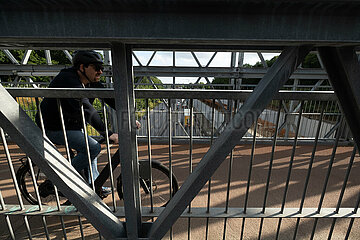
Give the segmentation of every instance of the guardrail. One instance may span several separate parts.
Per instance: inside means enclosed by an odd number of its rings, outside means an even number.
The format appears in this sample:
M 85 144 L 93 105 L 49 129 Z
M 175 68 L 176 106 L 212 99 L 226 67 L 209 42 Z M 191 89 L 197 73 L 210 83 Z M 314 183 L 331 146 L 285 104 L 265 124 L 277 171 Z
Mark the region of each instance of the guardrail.
M 211 231 L 211 224 L 210 219 L 224 219 L 224 228 L 234 226 L 230 219 L 242 219 L 242 232 L 247 222 L 252 222 L 251 218 L 261 218 L 260 232 L 263 228 L 264 219 L 274 218 L 279 219 L 278 226 L 288 219 L 297 219 L 296 231 L 300 225 L 300 219 L 314 218 L 314 228 L 318 220 L 330 216 L 334 220 L 346 217 L 351 220 L 348 230 L 350 232 L 355 219 L 358 218 L 357 207 L 353 208 L 341 207 L 342 197 L 339 198 L 336 208 L 327 202 L 324 208 L 321 201 L 317 207 L 311 204 L 304 208 L 304 202 L 308 202 L 306 195 L 308 187 L 312 189 L 315 183 L 310 178 L 311 171 L 316 171 L 317 168 L 313 166 L 317 145 L 322 142 L 320 138 L 321 128 L 331 116 L 341 117 L 341 113 L 328 112 L 326 117 L 325 111 L 331 102 L 336 102 L 336 97 L 332 91 L 308 92 L 280 91 L 267 111 L 272 111 L 271 115 L 267 112 L 264 116 L 272 115 L 275 120 L 274 132 L 267 137 L 271 144 L 268 153 L 270 158 L 269 166 L 268 174 L 276 170 L 276 164 L 280 164 L 280 160 L 276 160 L 276 155 L 280 154 L 277 149 L 281 143 L 282 136 L 280 132 L 281 118 L 287 114 L 281 111 L 289 100 L 299 103 L 298 111 L 294 113 L 288 113 L 287 117 L 294 117 L 294 135 L 282 140 L 291 144 L 288 148 L 290 158 L 289 167 L 281 171 L 297 172 L 295 165 L 290 163 L 299 164 L 295 158 L 302 158 L 296 154 L 296 147 L 301 146 L 300 126 L 306 122 L 307 115 L 313 114 L 315 122 L 311 123 L 315 129 L 314 136 L 304 138 L 303 143 L 307 142 L 307 148 L 311 148 L 308 143 L 313 145 L 313 153 L 308 164 L 307 173 L 300 178 L 305 182 L 303 195 L 296 200 L 300 202 L 300 208 L 284 208 L 285 204 L 289 204 L 286 199 L 292 200 L 295 194 L 284 192 L 284 201 L 275 206 L 283 206 L 279 208 L 266 206 L 266 196 L 262 209 L 259 203 L 248 202 L 248 198 L 257 191 L 250 189 L 255 187 L 258 181 L 252 178 L 252 171 L 258 171 L 255 160 L 255 146 L 261 144 L 261 139 L 266 137 L 261 134 L 261 116 L 253 127 L 247 141 L 253 145 L 247 149 L 253 152 L 246 158 L 250 158 L 250 162 L 246 164 L 248 169 L 248 179 L 246 188 L 242 193 L 246 199 L 243 206 L 236 204 L 230 203 L 230 194 L 235 190 L 230 187 L 237 183 L 231 176 L 235 177 L 232 172 L 240 170 L 235 165 L 238 161 L 234 154 L 230 156 L 228 169 L 224 170 L 228 178 L 215 176 L 215 181 L 223 181 L 224 194 L 228 196 L 225 202 L 225 210 L 209 203 L 200 204 L 196 198 L 190 212 L 185 212 L 180 216 L 189 220 L 188 233 L 197 231 L 191 228 L 190 219 L 206 218 L 206 231 Z M 231 116 L 252 91 L 248 90 L 184 90 L 178 89 L 148 90 L 136 89 L 135 96 L 139 99 L 150 99 L 157 98 L 168 99 L 167 104 L 177 101 L 172 99 L 186 99 L 190 105 L 186 105 L 194 116 L 185 130 L 189 130 L 188 135 L 181 137 L 189 143 L 189 160 L 193 159 L 192 154 L 196 147 L 195 138 L 203 138 L 203 143 L 208 143 L 216 140 L 215 127 L 211 128 L 209 136 L 195 136 L 196 123 L 195 122 L 196 114 L 194 100 L 204 103 L 203 99 L 209 99 L 207 106 L 213 106 L 209 119 L 214 118 L 216 108 L 224 110 L 215 104 L 216 99 L 226 99 L 227 106 L 234 106 L 229 112 Z M 5 202 L 0 212 L 8 219 L 8 226 L 11 227 L 10 218 L 21 215 L 26 223 L 31 216 L 42 216 L 43 225 L 47 228 L 48 216 L 56 215 L 60 217 L 63 234 L 66 236 L 66 225 L 63 217 L 70 216 L 77 218 L 78 224 L 82 225 L 81 215 L 72 207 L 56 207 L 46 206 L 42 208 L 26 205 L 20 206 L 5 196 Z M 107 98 L 114 96 L 114 89 L 40 89 L 6 88 L 13 97 L 20 98 L 19 102 L 26 106 L 24 99 L 29 98 L 49 97 L 56 98 L 69 98 L 73 97 L 80 98 L 90 97 Z M 336 156 L 335 152 L 341 141 L 344 125 L 338 124 L 338 127 L 327 140 L 329 150 L 333 147 L 333 152 L 329 155 L 330 163 L 327 174 L 323 173 L 317 176 L 329 178 L 331 169 L 338 172 L 338 168 L 332 165 Z M 168 166 L 177 173 L 181 172 L 179 167 L 187 163 L 187 160 L 179 162 L 176 150 L 169 152 L 169 161 Z M 352 154 L 342 188 L 336 188 L 341 196 L 345 190 L 354 159 L 354 154 Z M 144 205 L 142 217 L 158 217 L 163 208 L 156 208 L 152 211 Z M 115 212 L 116 217 L 125 217 L 124 209 L 113 202 L 108 204 Z M 148 143 L 148 151 L 156 151 L 151 144 L 156 144 L 155 137 L 147 134 L 143 136 Z M 178 136 L 169 134 L 170 129 L 166 129 L 167 136 L 163 136 L 170 148 Z M 208 199 L 214 199 L 216 183 L 208 183 Z M 145 114 L 144 132 L 149 133 L 148 128 L 153 124 L 147 118 L 151 117 L 150 111 Z M 313 109 L 320 109 L 320 112 L 306 110 L 306 102 L 317 102 L 318 106 Z M 173 116 L 179 113 L 164 105 L 164 114 Z M 265 193 L 274 194 L 269 187 L 272 182 L 269 178 L 263 183 L 267 185 Z M 327 192 L 328 178 L 323 187 L 321 197 L 323 198 Z M 280 182 L 291 188 L 289 174 L 287 180 Z M 9 155 L 8 160 L 9 167 L 13 164 Z M 163 118 L 170 125 L 171 118 Z M 80 228 L 81 234 L 86 235 L 81 227 Z M 32 232 L 29 224 L 27 232 Z M 211 121 L 211 125 L 215 125 L 215 121 Z M 199 113 L 206 115 L 199 109 Z M 19 194 L 17 198 L 22 198 Z
M 159 99 L 159 103 L 150 111 L 151 131 L 151 137 L 156 141 L 167 141 L 168 135 L 168 121 L 169 111 L 167 99 L 173 99 L 172 106 L 173 136 L 174 140 L 189 140 L 188 116 L 189 100 L 194 98 L 194 126 L 193 139 L 198 142 L 206 142 L 211 138 L 212 126 L 215 139 L 222 131 L 231 117 L 231 112 L 228 106 L 236 103 L 239 108 L 253 90 L 214 90 L 204 89 L 200 90 L 192 89 L 135 89 L 135 97 L 142 100 L 145 107 L 145 99 Z M 279 100 L 281 100 L 280 116 L 278 126 L 279 135 L 278 140 L 282 142 L 288 142 L 294 139 L 295 129 L 294 125 L 298 119 L 300 104 L 304 102 L 302 113 L 302 123 L 298 134 L 299 142 L 307 142 L 315 137 L 316 128 L 319 122 L 321 107 L 324 107 L 323 120 L 319 140 L 325 142 L 333 140 L 338 127 L 341 114 L 333 91 L 289 91 L 283 90 L 276 95 L 274 100 L 258 119 L 257 134 L 258 141 L 270 141 L 274 133 L 276 124 L 276 117 L 279 106 Z M 113 89 L 55 89 L 13 88 L 6 88 L 18 101 L 20 105 L 33 120 L 37 109 L 35 98 L 40 97 L 39 101 L 43 97 L 65 98 L 74 97 L 97 97 L 104 98 L 113 97 Z M 137 110 L 137 120 L 146 126 L 146 109 Z M 147 129 L 144 127 L 138 131 L 138 137 L 146 140 Z M 250 141 L 255 128 L 252 127 L 242 141 Z M 341 140 L 347 142 L 352 139 L 345 128 Z M 98 136 L 97 132 L 89 126 L 88 131 L 91 136 Z M 110 127 L 116 132 L 116 121 L 110 121 Z M 98 101 L 98 110 L 101 111 L 100 105 Z M 110 115 L 115 113 L 109 110 Z

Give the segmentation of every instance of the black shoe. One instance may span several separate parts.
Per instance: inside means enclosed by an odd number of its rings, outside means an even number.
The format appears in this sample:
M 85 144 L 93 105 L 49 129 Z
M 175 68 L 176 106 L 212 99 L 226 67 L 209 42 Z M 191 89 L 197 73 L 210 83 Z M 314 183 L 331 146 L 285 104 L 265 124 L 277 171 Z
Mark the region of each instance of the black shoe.
M 113 192 L 112 191 L 111 188 L 107 187 L 102 187 L 101 190 L 96 190 L 97 195 L 102 199 L 104 199 L 109 195 Z
M 39 195 L 43 198 L 45 198 L 51 194 L 55 194 L 55 190 L 54 186 L 51 182 L 50 180 L 45 180 L 44 182 L 40 184 L 38 190 L 39 188 Z
M 107 196 L 111 194 L 112 192 L 112 191 L 111 187 L 102 187 L 101 193 Z
M 61 206 L 67 206 L 72 205 L 72 204 L 68 199 L 67 201 L 61 204 Z

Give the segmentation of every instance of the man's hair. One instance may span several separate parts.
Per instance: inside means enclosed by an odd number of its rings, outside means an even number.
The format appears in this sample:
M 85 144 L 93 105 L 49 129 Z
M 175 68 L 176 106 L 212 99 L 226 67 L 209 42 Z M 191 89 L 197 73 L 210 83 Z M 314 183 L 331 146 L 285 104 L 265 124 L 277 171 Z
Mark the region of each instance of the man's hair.
M 83 64 L 84 64 L 86 68 L 89 64 L 103 64 L 103 61 L 101 56 L 98 52 L 91 50 L 81 50 L 74 52 L 74 55 L 72 59 L 73 65 L 76 69 L 79 69 L 80 65 Z

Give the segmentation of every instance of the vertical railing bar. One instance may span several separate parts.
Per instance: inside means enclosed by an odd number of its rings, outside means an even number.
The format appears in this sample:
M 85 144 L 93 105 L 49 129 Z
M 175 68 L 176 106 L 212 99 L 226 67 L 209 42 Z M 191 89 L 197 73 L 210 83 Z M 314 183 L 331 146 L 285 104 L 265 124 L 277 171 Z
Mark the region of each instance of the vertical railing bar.
M 285 207 L 285 203 L 289 185 L 292 169 L 297 143 L 298 137 L 302 114 L 304 102 L 302 100 L 301 102 L 299 112 L 299 114 L 296 128 L 295 132 L 295 136 L 294 140 L 293 145 L 289 166 L 286 183 L 284 192 L 281 210 L 280 212 L 283 213 Z
M 341 193 L 340 193 L 337 205 L 335 212 L 336 213 L 338 213 L 340 208 L 341 203 L 343 198 L 346 187 L 350 173 L 354 160 L 357 150 L 356 145 L 354 145 L 353 151 L 349 161 L 348 167 L 346 173 L 346 174 L 341 191 Z
M 318 218 L 315 218 L 314 221 L 314 223 L 312 231 L 310 238 L 310 240 L 312 240 L 313 239 L 315 234 L 318 221 Z
M 172 54 L 173 58 L 173 62 L 172 60 L 173 66 L 174 68 L 176 65 L 176 53 L 177 52 L 173 51 L 173 56 Z M 173 83 L 172 88 L 174 89 L 175 88 L 176 78 L 177 77 L 173 76 Z M 169 103 L 170 105 L 170 102 Z
M 5 220 L 6 218 L 7 225 L 10 235 L 13 240 L 15 240 L 15 237 L 13 229 L 11 223 L 9 216 L 10 215 L 5 215 Z M 1 189 L 0 191 L 0 201 L 1 209 L 4 210 L 6 209 L 6 207 L 2 194 Z M 0 129 L 2 130 L 1 127 Z
M 191 174 L 193 170 L 193 132 L 194 128 L 193 127 L 194 123 L 193 112 L 194 108 L 193 107 L 193 99 L 190 99 L 190 132 L 189 153 L 189 174 Z M 190 201 L 189 208 L 189 212 L 191 212 L 191 203 Z
M 22 200 L 20 191 L 13 165 L 7 143 L 6 138 L 4 132 L 2 128 L 0 128 L 0 132 L 4 149 L 9 166 L 14 185 L 20 207 L 23 211 L 24 205 Z M 27 231 L 30 240 L 31 238 L 32 240 L 32 236 L 27 216 L 24 216 L 24 220 Z M 0 201 L 3 209 L 5 209 L 5 204 L 0 190 Z M 32 177 L 34 177 L 33 174 L 33 170 L 31 165 L 30 165 L 32 172 Z M 40 203 L 39 208 L 41 211 L 41 203 L 39 202 Z M 39 197 L 40 199 L 40 197 L 37 191 L 38 198 Z M 10 220 L 6 220 L 9 221 L 11 227 L 11 225 Z
M 311 112 L 310 105 L 313 104 L 315 110 L 316 106 L 316 101 L 311 101 L 313 100 L 307 102 L 310 104 L 305 104 L 302 100 L 303 105 L 305 105 L 305 109 L 303 106 L 303 112 L 305 113 L 309 113 Z M 306 134 L 310 134 L 311 130 L 311 124 L 306 121 L 304 125 L 304 129 L 308 130 L 307 131 Z M 309 135 L 304 135 L 307 136 Z
M 47 240 L 50 240 L 49 231 L 48 230 L 46 221 L 45 216 L 42 216 L 42 221 L 44 229 L 44 230 Z
M 206 220 L 205 235 L 205 240 L 209 239 L 208 238 L 209 232 L 209 219 L 211 218 L 207 217 Z
M 316 112 L 317 113 L 321 112 L 321 110 L 323 107 L 323 103 L 320 101 L 318 101 L 318 107 L 317 107 L 315 111 L 314 109 L 314 114 Z
M 233 148 L 230 153 L 229 165 L 228 176 L 227 189 L 225 207 L 225 213 L 228 213 L 229 205 L 230 191 L 231 179 L 233 163 L 233 150 L 234 152 Z M 232 103 L 230 107 L 231 118 L 233 117 L 236 111 L 237 107 L 237 101 L 235 101 L 234 105 L 234 107 Z M 224 219 L 224 224 L 223 239 L 225 240 L 227 224 L 227 218 Z
M 254 130 L 252 144 L 250 159 L 249 166 L 248 179 L 247 183 L 245 199 L 244 206 L 244 211 L 242 211 L 246 214 L 247 209 L 247 205 L 248 201 L 249 193 L 251 178 L 252 170 L 254 155 L 255 148 L 256 142 L 257 127 L 258 123 L 258 118 L 257 118 L 254 126 Z
M 336 123 L 339 123 L 339 124 L 337 124 L 337 128 L 335 128 L 333 134 L 337 133 L 336 132 L 340 127 L 340 123 L 341 116 L 337 116 L 336 119 Z M 339 104 L 337 103 L 332 104 L 335 105 L 336 108 L 339 109 Z M 335 116 L 334 117 L 335 119 Z
M 27 157 L 30 169 L 30 173 L 31 175 L 32 181 L 34 188 L 36 196 L 38 202 L 39 210 L 41 211 L 43 209 L 41 199 L 38 188 L 35 175 L 33 167 L 32 160 L 28 157 Z M 58 209 L 59 211 L 59 208 Z
M 169 99 L 168 98 L 169 104 L 170 102 L 168 111 L 169 113 L 169 164 L 170 176 L 172 176 L 172 130 L 173 132 L 172 125 L 172 112 L 171 99 Z M 170 198 L 172 198 L 172 187 L 173 183 L 172 181 L 172 177 L 170 177 Z
M 189 152 L 189 175 L 192 173 L 193 169 L 193 131 L 193 126 L 194 122 L 193 115 L 193 99 L 190 99 L 190 133 Z M 188 220 L 188 239 L 190 240 L 191 234 L 191 217 L 189 217 Z M 191 213 L 191 201 L 188 208 L 188 213 Z
M 331 227 L 329 232 L 328 239 L 329 240 L 331 240 L 333 232 L 336 222 L 337 218 L 333 218 Z
M 39 192 L 39 190 L 37 184 L 36 179 L 32 162 L 32 161 L 28 156 L 28 161 L 30 169 L 31 176 L 35 192 L 38 203 L 39 209 L 41 211 L 43 209 L 42 206 L 41 198 Z M 38 98 L 36 98 L 36 102 L 38 110 L 40 122 L 41 128 L 43 135 L 44 137 L 45 135 L 45 130 L 42 113 L 41 110 L 40 102 L 39 102 Z
M 25 209 L 24 208 L 24 205 L 22 200 L 21 195 L 19 188 L 18 182 L 17 181 L 15 172 L 14 168 L 10 154 L 7 143 L 6 138 L 4 132 L 2 128 L 0 128 L 0 132 L 3 145 L 5 153 L 10 170 L 11 175 L 14 185 L 17 197 L 21 210 Z
M 0 128 L 1 132 L 2 139 L 4 146 L 4 147 L 9 164 L 11 163 L 11 164 L 10 171 L 12 166 L 13 169 L 13 165 L 11 159 L 10 153 L 9 153 L 6 140 L 5 135 L 2 128 Z M 21 198 L 21 194 L 19 193 L 17 179 L 16 181 L 16 177 L 14 178 L 16 182 L 14 182 L 15 186 L 16 193 L 18 198 L 20 198 L 19 203 L 21 209 L 24 209 L 24 206 Z M 28 218 L 27 216 L 24 216 L 24 221 L 26 229 L 29 239 L 32 239 L 32 236 L 29 223 Z M 13 240 L 14 239 L 15 239 L 14 233 L 12 227 L 9 216 L 6 216 L 6 220 L 10 234 Z M 1 193 L 1 190 L 0 193 L 0 200 L 3 211 L 5 208 L 5 203 Z M 25 107 L 24 101 L 23 99 L 23 103 Z M 13 177 L 13 172 L 12 175 Z M 10 163 L 9 161 L 10 159 Z
M 319 203 L 317 211 L 317 213 L 321 213 L 320 212 L 325 195 L 328 182 L 332 168 L 333 163 L 334 161 L 337 148 L 341 133 L 342 132 L 338 131 L 337 132 L 336 138 L 332 153 L 329 163 L 327 174 L 325 180 L 323 189 Z M 344 122 L 343 121 L 343 117 L 341 117 L 340 123 Z
M 172 176 L 172 139 L 172 108 L 171 103 L 172 105 L 171 99 L 168 99 L 169 107 L 168 105 L 169 121 L 169 168 L 170 172 L 169 175 Z M 172 197 L 172 188 L 173 184 L 172 177 L 170 177 L 170 190 L 169 188 L 170 200 Z M 173 239 L 173 229 L 171 226 L 170 231 L 170 239 Z
M 297 233 L 300 221 L 300 218 L 298 217 L 296 222 L 293 238 L 293 240 L 296 240 Z
M 86 149 L 87 150 L 88 162 L 89 165 L 88 166 L 90 174 L 90 179 L 92 188 L 95 192 L 94 180 L 93 177 L 93 173 L 92 169 L 91 160 L 90 152 L 88 139 L 87 128 L 85 119 L 84 108 L 82 103 L 82 101 L 80 105 L 81 109 L 81 112 L 83 128 L 85 141 Z
M 233 163 L 233 155 L 234 149 L 232 149 L 230 153 L 229 165 L 228 176 L 227 189 L 226 200 L 225 213 L 228 213 L 229 205 L 230 191 L 231 183 L 231 179 Z M 231 117 L 232 118 L 236 112 L 237 106 L 237 101 L 235 101 L 235 103 L 230 105 Z M 232 108 L 233 106 L 233 109 L 231 109 Z
M 5 216 L 5 217 L 7 224 L 7 228 L 8 226 L 9 233 L 12 239 L 14 240 L 16 239 L 14 233 L 14 229 L 13 231 L 12 225 L 10 219 L 8 215 Z
M 262 230 L 263 226 L 264 218 L 261 218 L 259 229 L 258 240 L 261 240 Z
M 278 223 L 278 225 L 275 239 L 277 240 L 279 237 L 281 227 L 282 219 L 283 218 L 279 218 Z
M 310 100 L 312 101 L 307 101 L 308 104 L 304 103 L 305 107 L 305 111 L 303 111 L 305 114 L 308 113 L 312 114 L 317 111 L 319 110 L 318 105 L 321 103 L 318 101 L 314 101 Z M 312 127 L 314 125 L 311 125 L 311 127 L 308 128 L 308 132 L 304 133 L 307 134 L 304 136 L 310 136 L 311 133 L 314 132 Z M 306 112 L 306 105 L 310 106 L 312 103 L 313 102 L 314 104 L 313 111 L 310 110 L 312 109 L 308 109 Z
M 211 129 L 210 146 L 212 145 L 214 137 L 215 116 L 215 107 L 216 99 L 213 99 L 212 103 L 212 107 L 211 120 L 212 118 Z M 208 182 L 208 191 L 207 204 L 207 208 L 206 212 L 209 213 L 210 211 L 210 205 L 211 197 L 210 199 L 211 193 L 211 176 Z M 206 230 L 205 232 L 206 236 L 206 240 L 208 239 L 209 225 L 209 219 L 207 216 L 206 221 Z
M 59 211 L 61 210 L 59 196 L 57 186 L 53 184 L 54 188 L 56 202 L 58 210 Z M 42 129 L 43 135 L 44 136 L 46 135 L 45 130 L 46 129 Z M 59 106 L 59 99 L 57 99 L 58 108 L 60 109 Z M 30 166 L 31 164 L 30 157 L 29 159 L 28 157 L 29 161 Z M 61 215 L 60 218 L 62 218 Z M 39 198 L 40 200 L 40 197 Z
M 302 197 L 299 208 L 299 213 L 302 213 L 302 211 L 304 203 L 308 185 L 312 169 L 313 162 L 315 157 L 317 147 L 319 136 L 322 123 L 324 112 L 325 109 L 323 103 L 322 106 L 320 117 L 317 128 L 316 132 L 314 145 L 310 159 L 308 169 L 303 192 Z
M 228 218 L 226 217 L 225 216 L 224 221 L 223 236 L 223 240 L 227 239 L 226 238 L 226 235 L 227 221 Z
M 327 101 L 327 103 L 325 107 L 325 108 L 325 112 L 327 108 L 328 109 L 332 109 L 334 104 L 334 101 Z M 337 118 L 339 117 L 334 115 L 329 117 L 331 117 L 331 120 L 329 121 L 337 123 Z M 328 130 L 327 129 L 329 129 L 330 131 L 331 127 L 327 128 L 325 132 L 325 133 L 326 134 L 326 132 L 328 132 Z M 336 104 L 335 109 L 337 109 L 337 105 Z M 329 103 L 330 105 L 331 108 L 329 108 Z M 326 116 L 326 112 L 325 113 L 325 117 Z M 323 136 L 325 137 L 327 135 L 325 135 Z M 325 127 L 326 126 L 322 127 L 325 128 Z
M 69 161 L 71 161 L 69 150 L 67 143 L 67 139 L 64 122 L 62 109 L 60 100 L 58 98 L 57 100 L 58 110 L 59 110 L 62 128 L 63 129 L 65 144 Z M 28 158 L 31 174 L 33 182 L 39 205 L 40 210 L 41 208 L 41 199 L 39 193 L 33 168 L 32 162 L 30 158 Z M 44 137 L 46 136 L 44 124 L 40 105 L 38 98 L 35 99 L 35 100 L 38 107 L 38 111 L 40 120 L 41 129 Z M 60 211 L 61 210 L 59 197 L 57 188 L 54 184 L 54 188 L 56 200 L 58 211 Z M 60 216 L 60 218 L 64 239 L 67 239 L 65 223 L 64 222 L 63 216 Z
M 27 216 L 24 216 L 24 221 L 25 225 L 28 235 L 29 239 L 32 240 L 32 235 L 29 223 L 28 218 Z
M 321 106 L 321 102 L 319 101 L 308 101 L 304 102 L 305 107 L 307 104 L 308 106 L 308 110 L 304 113 L 308 113 L 312 114 L 316 112 L 319 112 L 319 107 Z M 311 109 L 309 109 L 311 105 L 311 102 L 315 102 L 314 107 L 312 112 Z M 309 127 L 309 132 L 306 134 L 310 135 L 310 133 L 314 132 L 312 128 L 310 129 Z
M 1 190 L 0 191 L 0 201 L 1 211 L 2 211 L 6 210 L 6 206 L 3 198 Z
M 278 130 L 279 124 L 280 116 L 282 105 L 282 100 L 280 100 L 279 109 L 278 108 L 276 123 L 275 130 L 273 138 L 273 142 L 271 156 L 269 164 L 269 168 L 268 173 L 266 186 L 264 200 L 263 206 L 262 213 L 265 213 L 266 204 L 269 187 L 272 168 L 274 157 L 275 150 L 277 137 Z
M 225 207 L 225 211 L 223 212 L 228 213 L 229 205 L 230 192 L 231 178 L 233 162 L 233 149 L 230 153 L 229 165 L 228 174 L 227 190 L 226 195 Z
M 79 225 L 81 237 L 82 240 L 86 239 L 85 238 L 83 230 L 83 224 L 82 226 L 81 216 L 78 216 Z
M 212 127 L 211 125 L 212 129 L 211 132 L 210 145 L 212 145 L 214 137 L 215 120 L 215 109 L 216 99 L 213 99 L 212 104 L 213 108 L 212 106 L 212 116 L 211 114 L 212 118 L 211 116 L 212 122 Z
M 347 232 L 346 235 L 344 239 L 346 240 L 349 239 L 349 238 L 352 228 L 355 218 L 351 218 L 348 229 L 347 228 Z
M 64 137 L 65 146 L 66 152 L 68 159 L 69 162 L 71 163 L 72 158 L 71 160 L 70 150 L 67 138 L 66 130 L 64 120 L 63 112 L 61 102 L 58 98 L 57 101 L 57 102 L 60 115 L 61 124 Z M 43 128 L 43 133 L 45 133 L 45 131 Z M 42 121 L 42 125 L 43 127 L 43 123 Z M 40 111 L 39 112 L 40 114 Z
M 146 121 L 147 127 L 147 134 L 148 152 L 149 167 L 150 179 L 150 204 L 151 208 L 150 212 L 152 213 L 154 212 L 153 195 L 152 170 L 152 162 L 151 143 L 151 132 L 150 113 L 149 100 L 147 97 L 146 102 L 146 111 L 147 123 Z
M 240 240 L 243 240 L 244 231 L 245 223 L 246 218 L 243 218 L 242 220 L 241 231 L 240 236 Z
M 112 192 L 113 211 L 115 212 L 116 210 L 116 200 L 115 195 L 114 178 L 113 174 L 112 161 L 110 147 L 109 137 L 108 120 L 106 112 L 105 104 L 103 100 L 104 99 L 101 99 L 102 111 L 104 119 L 105 131 L 105 139 L 106 143 L 107 155 L 109 167 L 110 181 Z
M 66 229 L 64 221 L 63 216 L 60 216 L 60 219 L 63 233 L 64 239 L 67 240 L 67 236 Z

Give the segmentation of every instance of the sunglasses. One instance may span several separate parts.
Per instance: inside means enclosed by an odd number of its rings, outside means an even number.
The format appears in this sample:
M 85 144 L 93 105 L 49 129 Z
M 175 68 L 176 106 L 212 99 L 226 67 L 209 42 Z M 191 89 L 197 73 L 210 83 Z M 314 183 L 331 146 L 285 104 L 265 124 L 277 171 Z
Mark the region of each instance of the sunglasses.
M 94 65 L 93 66 L 95 70 L 95 71 L 99 72 L 100 70 L 103 71 L 104 71 L 104 68 L 102 64 L 92 64 L 90 65 Z

